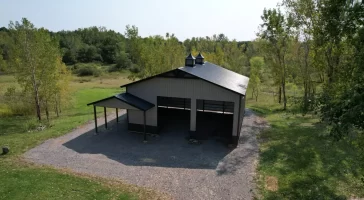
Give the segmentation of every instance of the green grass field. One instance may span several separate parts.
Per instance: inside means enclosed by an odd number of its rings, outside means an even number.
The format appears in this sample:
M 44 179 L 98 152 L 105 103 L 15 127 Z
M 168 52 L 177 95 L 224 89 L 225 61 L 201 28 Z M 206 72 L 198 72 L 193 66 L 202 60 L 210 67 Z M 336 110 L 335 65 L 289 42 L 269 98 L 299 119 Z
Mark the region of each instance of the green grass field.
M 283 113 L 282 106 L 274 101 L 273 96 L 262 93 L 257 103 L 248 96 L 247 106 L 266 118 L 271 127 L 259 135 L 260 147 L 260 158 L 258 168 L 258 175 L 257 179 L 259 191 L 258 199 L 346 199 L 352 197 L 364 197 L 364 184 L 360 179 L 364 172 L 357 161 L 360 152 L 354 147 L 345 141 L 338 142 L 325 135 L 326 131 L 324 125 L 318 121 L 318 116 L 312 115 L 303 116 L 289 111 Z
M 110 184 L 110 181 L 84 176 L 86 175 L 76 175 L 71 172 L 67 172 L 46 167 L 32 165 L 22 160 L 20 155 L 31 148 L 50 138 L 56 137 L 64 134 L 76 127 L 85 123 L 93 118 L 93 108 L 85 106 L 88 103 L 106 97 L 121 91 L 120 85 L 129 82 L 126 78 L 127 74 L 115 74 L 97 78 L 86 78 L 74 77 L 71 83 L 72 94 L 73 98 L 69 106 L 61 114 L 59 118 L 52 116 L 51 123 L 52 127 L 41 131 L 28 132 L 27 127 L 28 123 L 35 123 L 34 116 L 14 116 L 8 117 L 0 116 L 0 146 L 6 145 L 10 147 L 10 154 L 0 156 L 0 178 L 1 182 L 0 191 L 0 199 L 152 199 L 159 196 L 155 192 L 117 182 Z M 0 97 L 6 91 L 6 87 L 16 85 L 15 80 L 12 76 L 2 75 L 0 78 Z M 101 108 L 98 112 L 102 112 Z

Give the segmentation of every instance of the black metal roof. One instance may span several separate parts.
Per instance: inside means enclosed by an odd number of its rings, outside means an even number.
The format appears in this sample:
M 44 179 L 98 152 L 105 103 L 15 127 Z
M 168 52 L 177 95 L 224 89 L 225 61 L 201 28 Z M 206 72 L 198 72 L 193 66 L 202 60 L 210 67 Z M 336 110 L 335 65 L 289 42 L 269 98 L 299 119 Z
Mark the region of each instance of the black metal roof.
M 200 78 L 214 84 L 218 85 L 227 89 L 243 95 L 245 95 L 247 88 L 249 80 L 249 78 L 240 74 L 234 72 L 224 68 L 208 62 L 206 62 L 202 65 L 197 63 L 194 67 L 188 67 L 186 66 L 178 68 L 178 69 Z
M 113 98 L 115 98 L 134 107 L 144 111 L 148 110 L 153 107 L 155 106 L 155 105 L 145 100 L 128 93 L 121 93 L 116 95 L 103 99 L 87 104 L 88 105 L 90 105 L 107 100 Z
M 119 87 L 124 87 L 148 80 L 152 78 L 161 76 L 162 75 L 173 71 L 178 70 L 185 72 L 193 76 L 201 79 L 236 93 L 243 95 L 245 95 L 248 86 L 249 78 L 247 77 L 211 63 L 207 62 L 203 64 L 197 64 L 193 67 L 187 66 L 182 67 L 165 72 L 133 82 L 121 86 Z

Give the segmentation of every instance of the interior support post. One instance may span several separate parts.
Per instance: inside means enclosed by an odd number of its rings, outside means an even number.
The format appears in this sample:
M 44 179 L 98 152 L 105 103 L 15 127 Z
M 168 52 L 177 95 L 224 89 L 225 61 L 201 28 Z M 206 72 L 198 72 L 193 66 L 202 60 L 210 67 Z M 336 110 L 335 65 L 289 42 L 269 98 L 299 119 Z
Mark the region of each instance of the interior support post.
M 116 109 L 116 118 L 117 124 L 119 122 L 118 109 L 117 107 Z
M 148 141 L 147 140 L 146 131 L 146 112 L 145 110 L 143 114 L 144 116 L 144 142 Z
M 225 112 L 225 101 L 223 101 L 223 115 Z
M 105 125 L 106 130 L 107 128 L 107 120 L 106 107 L 104 107 L 104 113 Z
M 97 122 L 96 108 L 96 106 L 93 106 L 94 110 L 94 116 L 95 128 L 95 132 L 98 133 Z
M 202 100 L 203 104 L 202 102 L 203 106 L 203 113 L 205 111 L 204 106 L 205 108 L 205 102 L 206 101 Z
M 191 103 L 190 118 L 190 132 L 195 132 L 196 130 L 196 122 L 197 110 L 196 99 L 191 99 Z

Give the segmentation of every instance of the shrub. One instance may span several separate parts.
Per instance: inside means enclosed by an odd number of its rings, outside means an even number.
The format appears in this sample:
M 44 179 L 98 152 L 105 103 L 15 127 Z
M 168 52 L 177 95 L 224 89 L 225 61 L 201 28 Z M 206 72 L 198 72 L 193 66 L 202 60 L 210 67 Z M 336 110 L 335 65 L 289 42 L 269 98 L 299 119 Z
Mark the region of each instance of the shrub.
M 130 70 L 132 73 L 139 73 L 141 70 L 139 66 L 137 65 L 133 65 Z
M 134 67 L 132 62 L 129 58 L 129 54 L 122 51 L 118 56 L 116 59 L 116 64 L 113 66 L 109 68 L 109 72 L 121 71 L 122 70 Z
M 11 112 L 7 112 L 8 116 L 11 113 L 11 115 L 27 115 L 31 114 L 34 110 L 33 102 L 31 97 L 29 97 L 29 93 L 16 91 L 15 87 L 9 87 L 4 95 L 4 102 L 7 107 Z M 24 99 L 24 101 L 20 101 L 19 99 Z M 28 101 L 25 100 L 30 100 Z
M 13 115 L 12 111 L 9 107 L 8 105 L 4 104 L 0 104 L 0 117 L 6 117 L 11 116 Z
M 93 76 L 97 77 L 101 75 L 102 73 L 101 68 L 100 70 L 97 66 L 90 64 L 88 65 L 75 65 L 75 72 L 77 75 L 78 76 Z
M 24 125 L 24 130 L 27 131 L 32 131 L 36 129 L 39 125 L 39 124 L 38 120 L 34 119 L 29 119 L 31 120 L 27 120 L 24 124 L 23 127 Z

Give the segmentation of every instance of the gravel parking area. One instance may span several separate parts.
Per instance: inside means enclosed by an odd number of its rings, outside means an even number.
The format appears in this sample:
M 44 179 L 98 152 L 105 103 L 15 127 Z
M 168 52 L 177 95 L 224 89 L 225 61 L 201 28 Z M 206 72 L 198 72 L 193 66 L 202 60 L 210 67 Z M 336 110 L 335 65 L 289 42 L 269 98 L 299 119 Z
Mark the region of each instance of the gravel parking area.
M 24 157 L 28 160 L 36 163 L 49 165 L 59 168 L 66 168 L 78 172 L 122 180 L 124 182 L 154 189 L 168 193 L 175 199 L 207 199 L 211 200 L 218 199 L 252 199 L 255 188 L 253 181 L 258 150 L 256 135 L 267 124 L 247 108 L 243 124 L 242 136 L 236 149 L 229 149 L 220 142 L 211 139 L 199 145 L 189 144 L 185 138 L 188 132 L 183 124 L 175 125 L 170 129 L 164 130 L 159 137 L 148 136 L 148 143 L 143 143 L 143 135 L 136 133 L 129 133 L 126 129 L 125 115 L 121 114 L 119 124 L 110 116 L 109 128 L 96 135 L 94 131 L 94 123 L 90 122 L 61 137 L 49 140 L 25 153 Z M 99 123 L 104 119 L 99 119 Z

